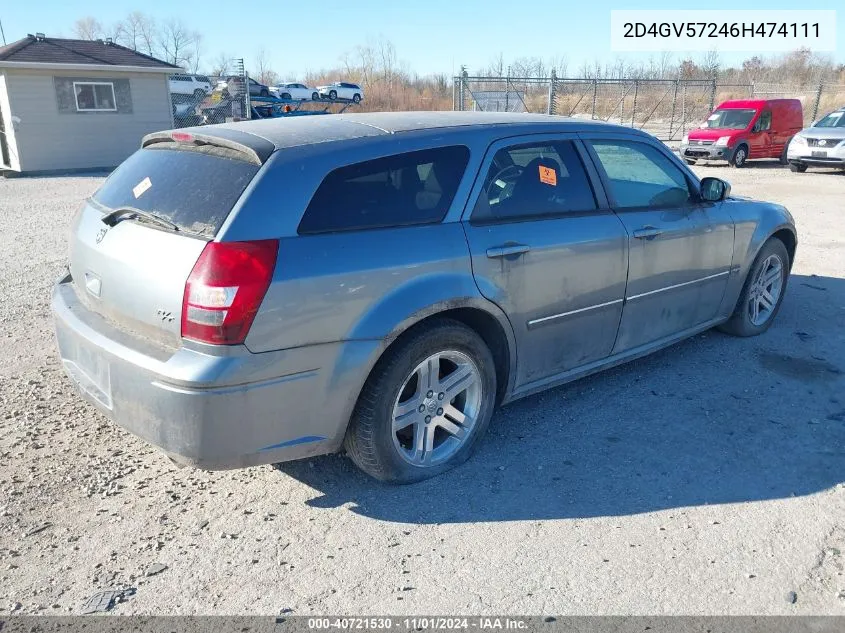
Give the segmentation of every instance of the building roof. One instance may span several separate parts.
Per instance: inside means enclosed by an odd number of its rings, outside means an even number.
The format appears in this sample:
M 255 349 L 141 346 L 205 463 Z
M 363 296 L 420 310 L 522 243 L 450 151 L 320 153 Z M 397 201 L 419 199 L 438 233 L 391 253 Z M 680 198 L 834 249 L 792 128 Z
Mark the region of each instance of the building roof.
M 144 68 L 165 71 L 183 71 L 180 67 L 138 52 L 107 40 L 85 40 L 54 38 L 48 38 L 40 34 L 29 36 L 0 48 L 0 65 L 17 65 L 28 66 L 33 65 L 56 66 L 96 66 Z

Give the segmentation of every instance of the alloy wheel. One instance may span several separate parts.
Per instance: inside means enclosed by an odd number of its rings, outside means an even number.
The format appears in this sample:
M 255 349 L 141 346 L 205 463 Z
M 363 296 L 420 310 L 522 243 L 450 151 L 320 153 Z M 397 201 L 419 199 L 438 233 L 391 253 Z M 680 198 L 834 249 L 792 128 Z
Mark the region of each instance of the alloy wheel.
M 783 289 L 784 275 L 784 264 L 777 255 L 770 255 L 764 262 L 756 278 L 750 288 L 747 308 L 749 318 L 753 325 L 758 326 L 763 325 L 772 317 Z
M 394 446 L 404 460 L 415 466 L 428 467 L 437 465 L 447 460 L 457 452 L 470 436 L 479 416 L 482 400 L 482 381 L 480 371 L 475 363 L 467 354 L 454 350 L 447 350 L 431 355 L 418 365 L 405 380 L 400 390 L 393 408 L 392 421 L 392 434 Z

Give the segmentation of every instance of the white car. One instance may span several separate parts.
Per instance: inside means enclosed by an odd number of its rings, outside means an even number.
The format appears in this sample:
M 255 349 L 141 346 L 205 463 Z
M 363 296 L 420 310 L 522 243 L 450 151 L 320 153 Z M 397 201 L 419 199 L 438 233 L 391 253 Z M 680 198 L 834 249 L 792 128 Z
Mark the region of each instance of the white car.
M 845 106 L 830 113 L 792 137 L 787 149 L 787 158 L 791 171 L 802 173 L 806 171 L 809 166 L 820 167 L 836 167 L 845 169 Z
M 213 88 L 212 84 L 207 76 L 182 74 L 176 74 L 169 77 L 170 94 L 191 95 L 198 98 L 204 97 L 212 92 Z
M 322 97 L 327 97 L 332 100 L 339 99 L 346 99 L 358 103 L 363 100 L 363 89 L 357 84 L 345 82 L 335 82 L 328 85 L 318 87 L 317 89 Z
M 320 95 L 317 89 L 313 89 L 302 83 L 290 82 L 292 83 L 283 83 L 271 88 L 271 92 L 280 98 L 284 99 L 301 100 L 319 100 Z

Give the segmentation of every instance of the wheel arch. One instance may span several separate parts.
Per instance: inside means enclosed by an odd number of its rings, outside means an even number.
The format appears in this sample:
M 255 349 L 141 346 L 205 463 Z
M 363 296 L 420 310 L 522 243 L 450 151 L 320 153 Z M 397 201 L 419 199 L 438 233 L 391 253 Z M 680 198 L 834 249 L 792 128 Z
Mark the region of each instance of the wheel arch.
M 512 380 L 515 376 L 516 350 L 515 338 L 510 322 L 498 306 L 479 296 L 466 296 L 461 298 L 442 301 L 425 306 L 396 322 L 382 339 L 374 354 L 367 371 L 367 379 L 383 359 L 415 332 L 429 323 L 439 319 L 452 319 L 464 324 L 479 335 L 491 351 L 495 362 L 497 378 L 497 402 L 502 402 L 513 389 Z

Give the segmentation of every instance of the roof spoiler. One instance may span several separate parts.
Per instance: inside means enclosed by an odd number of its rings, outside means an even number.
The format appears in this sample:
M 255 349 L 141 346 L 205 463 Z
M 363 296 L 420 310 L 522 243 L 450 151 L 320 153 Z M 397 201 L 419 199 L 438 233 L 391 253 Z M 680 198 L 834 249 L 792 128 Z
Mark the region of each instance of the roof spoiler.
M 152 133 L 143 137 L 141 147 L 145 148 L 164 143 L 173 143 L 187 145 L 193 148 L 206 146 L 223 148 L 236 153 L 244 160 L 261 166 L 269 157 L 275 149 L 274 144 L 261 137 L 231 129 L 223 128 L 217 128 L 211 134 L 209 129 L 195 128 L 185 128 L 180 130 L 172 130 Z

